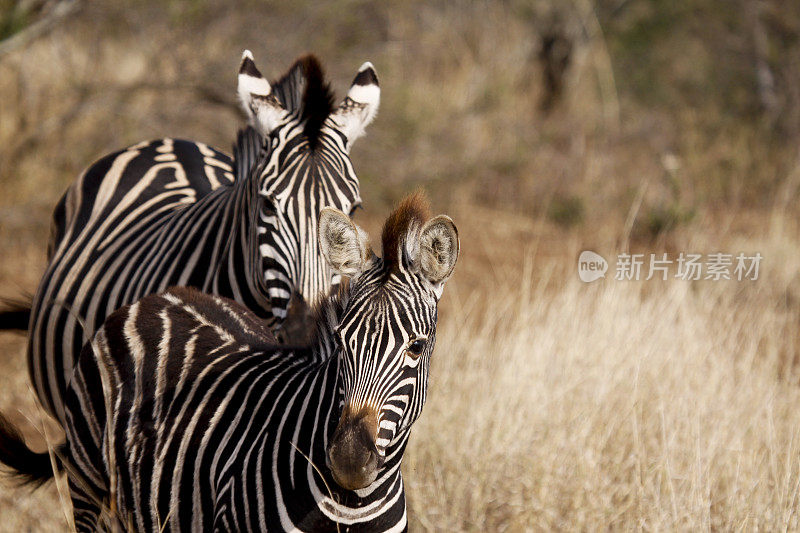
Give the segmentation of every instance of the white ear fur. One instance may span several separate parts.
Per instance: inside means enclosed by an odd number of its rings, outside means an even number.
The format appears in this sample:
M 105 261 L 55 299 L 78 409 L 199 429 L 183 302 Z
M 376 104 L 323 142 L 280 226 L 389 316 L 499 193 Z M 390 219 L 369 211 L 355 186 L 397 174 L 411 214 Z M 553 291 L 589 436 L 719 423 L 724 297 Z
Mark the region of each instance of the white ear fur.
M 262 75 L 255 65 L 252 53 L 248 50 L 243 51 L 238 77 L 238 96 L 251 124 L 262 136 L 266 136 L 285 119 L 288 114 L 272 92 L 270 84 Z
M 460 245 L 456 226 L 447 215 L 439 215 L 426 223 L 422 228 L 419 235 L 418 257 L 420 270 L 423 275 L 439 292 L 452 273 L 458 257 Z
M 380 88 L 376 72 L 371 62 L 365 62 L 360 68 L 346 97 L 333 116 L 335 121 L 348 140 L 350 145 L 359 137 L 363 135 L 366 127 L 372 122 L 378 111 L 380 100 Z
M 335 272 L 352 278 L 364 271 L 369 265 L 372 255 L 366 233 L 359 227 L 344 213 L 334 208 L 327 207 L 322 209 L 318 227 L 320 250 L 331 267 Z

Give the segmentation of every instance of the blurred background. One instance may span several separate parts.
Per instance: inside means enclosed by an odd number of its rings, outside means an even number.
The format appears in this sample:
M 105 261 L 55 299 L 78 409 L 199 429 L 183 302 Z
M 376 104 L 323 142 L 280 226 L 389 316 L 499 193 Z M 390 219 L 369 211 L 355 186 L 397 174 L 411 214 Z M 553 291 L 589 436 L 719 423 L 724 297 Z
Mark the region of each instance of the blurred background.
M 375 64 L 382 87 L 380 114 L 351 152 L 366 208 L 356 217 L 374 236 L 393 203 L 419 186 L 429 192 L 435 212 L 448 212 L 459 226 L 463 254 L 442 300 L 438 343 L 432 364 L 428 405 L 414 430 L 404 466 L 412 530 L 795 530 L 800 528 L 800 394 L 798 388 L 800 227 L 800 3 L 777 0 L 591 0 L 256 2 L 144 0 L 135 3 L 76 0 L 0 0 L 0 297 L 33 294 L 43 271 L 50 213 L 67 186 L 99 156 L 143 140 L 168 136 L 201 141 L 228 152 L 243 119 L 234 96 L 241 50 L 251 49 L 263 74 L 276 79 L 304 52 L 319 55 L 340 98 L 364 60 Z M 613 258 L 621 253 L 760 253 L 764 257 L 757 281 L 614 281 Z M 28 384 L 24 337 L 0 333 L 0 404 L 41 450 L 60 436 L 43 422 Z M 51 485 L 34 493 L 0 481 L 0 531 L 66 531 L 64 494 Z M 577 280 L 577 257 L 586 248 L 603 254 L 613 264 L 605 279 L 586 285 Z

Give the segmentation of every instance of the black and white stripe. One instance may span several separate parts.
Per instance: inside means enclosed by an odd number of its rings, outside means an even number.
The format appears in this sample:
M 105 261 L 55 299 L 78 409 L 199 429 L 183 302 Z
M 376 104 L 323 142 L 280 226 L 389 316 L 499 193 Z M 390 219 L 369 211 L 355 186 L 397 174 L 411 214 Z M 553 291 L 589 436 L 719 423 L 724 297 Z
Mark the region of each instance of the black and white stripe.
M 331 287 L 332 275 L 316 247 L 316 220 L 322 207 L 335 207 L 348 213 L 360 204 L 359 185 L 349 157 L 350 145 L 377 111 L 379 89 L 375 77 L 365 90 L 364 73 L 375 74 L 370 64 L 363 65 L 345 102 L 336 109 L 318 61 L 310 55 L 301 59 L 273 87 L 258 72 L 248 51 L 244 54 L 239 76 L 239 94 L 253 126 L 241 134 L 235 148 L 236 161 L 201 143 L 167 139 L 142 143 L 105 157 L 88 169 L 69 189 L 55 210 L 49 249 L 49 263 L 33 302 L 29 332 L 29 366 L 35 390 L 46 410 L 63 421 L 63 395 L 82 345 L 113 310 L 171 286 L 191 286 L 212 294 L 233 298 L 279 328 L 293 296 L 311 304 Z M 367 95 L 370 99 L 353 105 L 353 98 Z
M 384 238 L 384 245 L 399 246 L 399 253 L 385 253 L 383 260 L 373 256 L 360 230 L 342 213 L 327 209 L 320 224 L 323 253 L 334 268 L 352 278 L 321 304 L 316 319 L 316 339 L 312 347 L 286 356 L 289 349 L 278 347 L 268 329 L 252 312 L 229 300 L 182 287 L 145 298 L 112 314 L 83 351 L 67 396 L 67 447 L 66 458 L 78 530 L 95 531 L 100 514 L 126 528 L 143 531 L 267 531 L 400 531 L 407 528 L 404 487 L 400 467 L 410 430 L 424 403 L 430 357 L 434 347 L 437 302 L 458 254 L 458 238 L 451 220 L 440 216 L 428 222 L 413 217 L 394 225 L 401 239 Z M 347 470 L 342 461 L 368 465 L 375 458 L 374 471 Z

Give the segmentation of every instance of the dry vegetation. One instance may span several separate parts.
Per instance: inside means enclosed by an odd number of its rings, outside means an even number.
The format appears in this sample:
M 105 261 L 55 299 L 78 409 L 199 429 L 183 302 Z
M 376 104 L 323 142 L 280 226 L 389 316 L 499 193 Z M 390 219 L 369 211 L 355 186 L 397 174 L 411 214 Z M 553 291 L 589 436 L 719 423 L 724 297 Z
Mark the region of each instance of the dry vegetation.
M 96 156 L 147 138 L 179 135 L 227 149 L 240 121 L 234 101 L 235 71 L 241 49 L 252 48 L 263 71 L 275 76 L 308 49 L 321 55 L 340 94 L 363 60 L 375 63 L 384 89 L 381 115 L 352 153 L 367 209 L 360 220 L 373 232 L 392 201 L 420 184 L 458 223 L 464 251 L 442 306 L 427 407 L 415 429 L 405 466 L 413 530 L 800 530 L 800 395 L 798 375 L 800 301 L 798 208 L 800 117 L 800 9 L 787 2 L 762 2 L 760 16 L 752 17 L 753 2 L 742 0 L 740 10 L 724 0 L 521 2 L 344 2 L 334 5 L 244 2 L 234 10 L 225 2 L 144 2 L 135 10 L 86 3 L 45 33 L 0 58 L 0 297 L 34 291 L 42 270 L 50 210 L 68 183 Z M 609 278 L 586 286 L 576 279 L 576 257 L 587 248 L 611 258 L 627 249 L 645 252 L 759 252 L 765 257 L 758 282 L 620 282 Z M 28 385 L 22 338 L 0 334 L 0 403 L 41 447 L 39 416 Z M 62 531 L 68 527 L 54 486 L 31 494 L 0 484 L 0 531 Z M 0 0 L 0 38 L 31 22 L 7 17 L 14 5 Z M 543 62 L 542 45 L 549 40 L 570 50 L 565 64 L 556 53 Z M 561 91 L 548 96 L 544 79 L 560 72 Z M 757 65 L 773 76 L 771 89 L 758 84 Z
M 564 282 L 560 262 L 539 261 L 533 253 L 514 278 L 490 275 L 484 290 L 477 291 L 457 281 L 442 317 L 442 330 L 426 413 L 415 435 L 406 464 L 414 521 L 427 530 L 516 530 L 748 530 L 781 531 L 800 529 L 800 415 L 797 409 L 800 390 L 781 379 L 787 350 L 795 351 L 797 313 L 775 305 L 786 275 L 773 265 L 763 275 L 777 284 L 739 287 L 734 282 L 696 287 L 680 281 L 651 285 L 609 281 L 587 286 L 571 276 Z M 746 243 L 778 254 L 787 241 L 770 240 Z M 531 271 L 547 269 L 547 278 L 535 280 Z

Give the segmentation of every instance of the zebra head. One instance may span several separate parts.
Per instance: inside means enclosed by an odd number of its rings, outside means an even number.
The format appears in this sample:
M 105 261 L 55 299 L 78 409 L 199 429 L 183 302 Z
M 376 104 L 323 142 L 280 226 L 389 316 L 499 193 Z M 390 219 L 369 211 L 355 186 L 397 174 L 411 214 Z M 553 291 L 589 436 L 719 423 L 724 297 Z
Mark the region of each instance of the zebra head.
M 369 62 L 362 64 L 343 103 L 335 107 L 332 93 L 318 60 L 312 56 L 300 58 L 283 78 L 271 85 L 258 70 L 249 51 L 244 51 L 240 68 L 238 93 L 251 124 L 262 136 L 264 143 L 257 163 L 251 172 L 260 202 L 257 222 L 259 247 L 266 291 L 279 319 L 293 296 L 310 303 L 327 294 L 335 280 L 318 249 L 317 225 L 321 209 L 331 207 L 350 214 L 361 204 L 359 183 L 349 156 L 350 147 L 374 118 L 379 107 L 380 89 L 376 73 Z
M 348 286 L 342 292 L 337 324 L 330 324 L 337 344 L 338 374 L 341 399 L 341 414 L 334 432 L 327 445 L 327 463 L 336 482 L 344 488 L 354 490 L 366 487 L 375 481 L 383 465 L 398 468 L 411 426 L 421 412 L 425 400 L 430 356 L 434 348 L 438 302 L 444 285 L 454 268 L 460 250 L 456 227 L 449 217 L 441 215 L 429 220 L 426 201 L 419 193 L 404 200 L 385 223 L 382 236 L 383 259 L 376 257 L 369 247 L 366 234 L 343 213 L 334 209 L 324 209 L 320 215 L 320 249 L 334 270 L 350 279 Z

